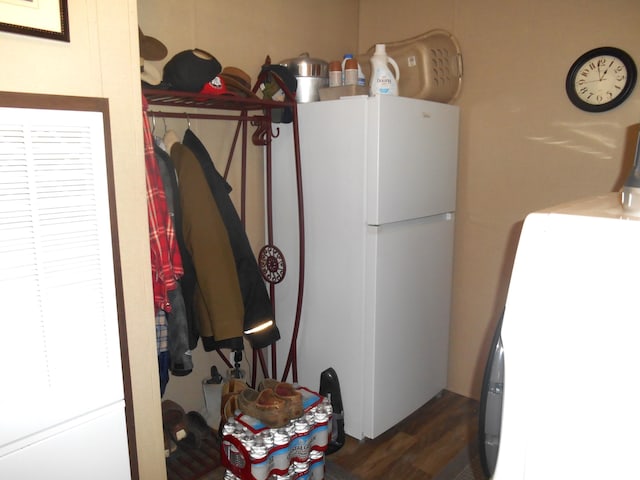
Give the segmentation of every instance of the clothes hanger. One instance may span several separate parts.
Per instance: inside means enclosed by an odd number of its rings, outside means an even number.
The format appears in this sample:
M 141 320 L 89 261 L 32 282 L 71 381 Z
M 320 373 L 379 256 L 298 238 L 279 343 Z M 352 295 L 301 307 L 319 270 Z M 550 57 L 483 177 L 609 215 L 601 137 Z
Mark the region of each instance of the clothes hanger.
M 174 130 L 167 130 L 163 138 L 163 141 L 167 152 L 171 152 L 171 149 L 174 144 L 179 143 L 179 138 L 177 134 Z

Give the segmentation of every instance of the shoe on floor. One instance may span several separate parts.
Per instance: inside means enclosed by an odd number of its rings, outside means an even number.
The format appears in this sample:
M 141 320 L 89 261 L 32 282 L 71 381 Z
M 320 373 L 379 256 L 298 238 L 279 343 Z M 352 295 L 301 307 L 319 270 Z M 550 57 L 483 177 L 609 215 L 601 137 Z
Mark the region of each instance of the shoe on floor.
M 213 432 L 202 415 L 195 411 L 191 411 L 186 414 L 186 420 L 187 436 L 183 443 L 192 448 L 200 448 L 202 441 L 209 437 Z
M 164 448 L 165 458 L 167 458 L 171 456 L 177 449 L 177 445 L 176 444 L 171 437 L 165 430 L 164 433 Z
M 180 405 L 173 401 L 169 400 L 164 400 L 161 405 L 162 409 L 163 428 L 169 435 L 172 440 L 177 443 L 187 437 L 185 411 Z

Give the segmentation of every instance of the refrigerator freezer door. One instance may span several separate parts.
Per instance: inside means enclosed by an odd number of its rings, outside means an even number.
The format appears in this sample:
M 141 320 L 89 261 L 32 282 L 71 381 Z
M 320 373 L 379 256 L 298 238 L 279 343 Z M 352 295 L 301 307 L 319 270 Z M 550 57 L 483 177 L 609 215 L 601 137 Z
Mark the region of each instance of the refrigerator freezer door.
M 451 105 L 399 97 L 380 96 L 370 99 L 368 114 L 367 157 L 367 221 L 370 226 L 455 211 L 457 167 L 459 108 Z

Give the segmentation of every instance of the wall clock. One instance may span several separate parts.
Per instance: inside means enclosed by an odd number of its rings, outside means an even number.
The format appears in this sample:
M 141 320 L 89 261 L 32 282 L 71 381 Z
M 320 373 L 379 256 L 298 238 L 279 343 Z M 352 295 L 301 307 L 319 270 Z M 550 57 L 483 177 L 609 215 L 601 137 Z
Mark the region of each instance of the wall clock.
M 637 77 L 637 70 L 633 59 L 623 50 L 613 47 L 601 47 L 589 51 L 580 56 L 569 69 L 566 80 L 566 91 L 569 98 L 574 105 L 583 110 L 590 112 L 602 112 L 615 108 L 626 100 L 634 89 Z

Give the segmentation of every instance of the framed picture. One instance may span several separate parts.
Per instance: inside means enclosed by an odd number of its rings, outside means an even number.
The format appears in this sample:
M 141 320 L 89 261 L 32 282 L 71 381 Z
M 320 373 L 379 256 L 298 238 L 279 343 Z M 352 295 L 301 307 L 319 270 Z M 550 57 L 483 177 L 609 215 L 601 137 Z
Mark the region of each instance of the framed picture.
M 0 31 L 4 31 L 68 42 L 70 41 L 68 11 L 67 0 L 0 0 Z

